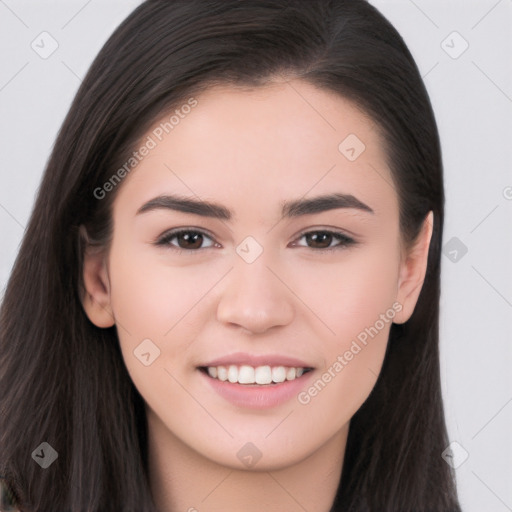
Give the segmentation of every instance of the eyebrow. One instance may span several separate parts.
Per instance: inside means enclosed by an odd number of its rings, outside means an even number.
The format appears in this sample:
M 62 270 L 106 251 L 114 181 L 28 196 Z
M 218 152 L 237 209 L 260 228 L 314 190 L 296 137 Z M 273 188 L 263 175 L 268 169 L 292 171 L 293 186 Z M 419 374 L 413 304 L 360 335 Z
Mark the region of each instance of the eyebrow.
M 333 193 L 335 194 L 324 195 L 309 199 L 302 199 L 282 202 L 282 218 L 290 218 L 319 213 L 330 210 L 343 208 L 350 209 L 355 209 L 372 214 L 374 214 L 374 210 L 351 194 Z M 209 217 L 227 221 L 232 219 L 234 216 L 232 211 L 220 204 L 174 195 L 161 195 L 150 200 L 144 204 L 137 210 L 136 215 L 155 210 L 162 209 L 169 209 L 185 213 L 189 213 L 205 217 Z

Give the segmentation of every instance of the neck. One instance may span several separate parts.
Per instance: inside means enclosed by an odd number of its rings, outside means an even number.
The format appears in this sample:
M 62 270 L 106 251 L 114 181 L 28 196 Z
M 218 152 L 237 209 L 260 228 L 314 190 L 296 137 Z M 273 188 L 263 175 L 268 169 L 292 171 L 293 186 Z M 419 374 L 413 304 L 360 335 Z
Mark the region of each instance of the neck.
M 349 424 L 306 458 L 290 466 L 255 470 L 232 468 L 217 463 L 203 456 L 176 438 L 155 415 L 148 409 L 148 470 L 151 490 L 158 512 L 206 512 L 210 511 L 235 512 L 258 512 L 262 510 L 294 512 L 329 512 L 333 504 L 341 476 Z

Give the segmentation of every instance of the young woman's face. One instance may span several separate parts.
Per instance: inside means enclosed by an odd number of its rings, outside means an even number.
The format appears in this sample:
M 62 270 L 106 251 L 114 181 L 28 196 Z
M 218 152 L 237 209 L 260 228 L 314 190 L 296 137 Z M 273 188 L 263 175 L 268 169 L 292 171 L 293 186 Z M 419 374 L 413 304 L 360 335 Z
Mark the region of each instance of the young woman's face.
M 400 238 L 398 200 L 376 125 L 345 99 L 296 80 L 250 91 L 219 86 L 198 97 L 194 107 L 179 109 L 179 121 L 164 126 L 170 115 L 157 122 L 141 141 L 149 149 L 120 185 L 113 207 L 114 232 L 107 263 L 109 305 L 116 324 L 124 360 L 133 382 L 146 402 L 150 429 L 157 432 L 163 445 L 185 447 L 221 464 L 233 467 L 279 468 L 301 461 L 347 433 L 349 421 L 371 392 L 383 363 L 391 323 L 405 321 L 414 307 L 413 283 L 407 288 L 406 270 Z M 181 200 L 199 203 L 189 209 Z

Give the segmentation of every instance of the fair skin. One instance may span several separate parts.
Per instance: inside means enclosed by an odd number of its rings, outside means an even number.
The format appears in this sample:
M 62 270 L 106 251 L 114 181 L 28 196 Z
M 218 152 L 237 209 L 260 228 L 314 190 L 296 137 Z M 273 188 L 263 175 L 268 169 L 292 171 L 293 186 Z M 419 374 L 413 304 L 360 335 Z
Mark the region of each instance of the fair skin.
M 169 133 L 119 186 L 113 208 L 113 238 L 108 252 L 87 252 L 84 267 L 84 308 L 91 321 L 99 327 L 116 326 L 127 371 L 147 404 L 150 484 L 159 511 L 290 511 L 328 512 L 332 505 L 341 474 L 350 419 L 370 394 L 383 363 L 391 321 L 376 323 L 388 310 L 396 323 L 406 322 L 412 313 L 424 280 L 433 219 L 430 213 L 415 244 L 407 251 L 400 238 L 397 196 L 376 125 L 349 101 L 298 80 L 250 90 L 216 86 L 197 98 L 198 106 Z M 278 358 L 293 357 L 312 369 L 293 381 L 293 396 L 258 408 L 246 396 L 247 384 L 229 384 L 241 390 L 233 401 L 221 393 L 201 366 L 218 359 L 241 353 L 246 357 Z M 219 204 L 233 212 L 229 221 L 160 207 L 136 213 L 142 205 L 156 197 L 171 194 Z M 327 209 L 304 215 L 280 217 L 282 202 L 334 194 L 351 194 L 374 212 L 354 207 Z M 337 147 L 351 133 L 365 143 L 365 150 L 352 162 Z M 147 367 L 133 353 L 146 338 L 160 349 L 160 355 Z M 235 250 L 250 235 L 263 250 L 250 264 Z M 173 228 L 187 228 L 204 236 L 194 243 L 182 236 L 168 237 L 167 246 L 154 244 Z M 378 330 L 353 357 L 343 355 L 370 325 Z M 340 232 L 356 242 L 343 246 L 336 237 L 303 236 L 327 231 Z M 331 379 L 318 391 L 307 391 L 330 370 Z M 342 371 L 332 367 L 345 356 Z M 254 384 L 251 389 L 273 386 L 281 384 Z M 241 247 L 255 255 L 255 245 Z

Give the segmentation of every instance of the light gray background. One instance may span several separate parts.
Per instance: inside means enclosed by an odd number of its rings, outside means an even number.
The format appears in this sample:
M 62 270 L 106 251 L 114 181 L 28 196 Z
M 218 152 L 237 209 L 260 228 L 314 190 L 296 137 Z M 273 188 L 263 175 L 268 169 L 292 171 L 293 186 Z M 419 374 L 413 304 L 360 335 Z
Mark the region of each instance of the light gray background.
M 392 22 L 404 38 L 417 62 L 432 100 L 441 136 L 445 169 L 446 215 L 442 277 L 441 320 L 441 349 L 443 389 L 450 440 L 456 442 L 452 452 L 463 510 L 467 512 L 512 512 L 512 371 L 512 269 L 512 0 L 393 0 L 372 0 L 373 4 Z M 35 194 L 56 135 L 81 80 L 100 48 L 116 27 L 141 1 L 135 0 L 78 0 L 44 1 L 0 0 L 0 230 L 0 290 L 4 289 L 35 199 Z M 58 49 L 44 60 L 32 49 L 31 43 L 42 45 L 40 33 L 47 31 L 58 42 Z

